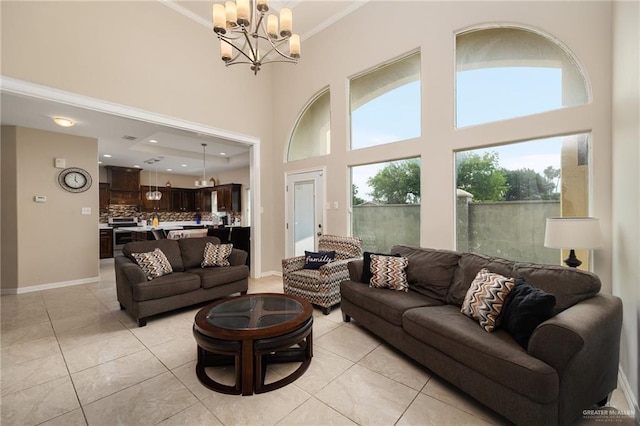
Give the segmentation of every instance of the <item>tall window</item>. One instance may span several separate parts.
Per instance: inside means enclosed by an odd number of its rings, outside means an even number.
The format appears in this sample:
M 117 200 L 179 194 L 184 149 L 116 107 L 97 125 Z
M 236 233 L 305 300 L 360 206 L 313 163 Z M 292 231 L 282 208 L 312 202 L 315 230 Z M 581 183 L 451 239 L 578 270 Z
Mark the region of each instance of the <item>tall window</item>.
M 363 241 L 363 250 L 370 251 L 383 251 L 388 252 L 392 246 L 397 244 L 420 245 L 420 162 L 419 158 L 410 159 L 351 167 L 352 197 L 352 235 L 361 237 Z
M 350 81 L 351 141 L 351 148 L 356 149 L 369 147 L 419 137 L 421 133 L 420 82 L 420 54 L 416 53 L 381 67 L 355 78 Z
M 457 214 L 456 221 L 457 250 L 470 251 L 517 260 L 559 264 L 560 254 L 558 250 L 543 248 L 546 217 L 573 216 L 587 216 L 589 200 L 589 133 L 535 140 L 489 148 L 464 151 L 456 153 Z
M 314 98 L 307 106 L 301 114 L 296 124 L 289 144 L 287 156 L 287 161 L 292 161 L 315 157 L 329 154 L 330 150 L 330 93 L 328 88 Z
M 585 79 L 572 57 L 555 42 L 543 36 L 528 30 L 512 28 L 490 28 L 462 33 L 456 37 L 456 117 L 457 128 L 486 123 L 548 111 L 568 106 L 586 104 L 589 100 Z

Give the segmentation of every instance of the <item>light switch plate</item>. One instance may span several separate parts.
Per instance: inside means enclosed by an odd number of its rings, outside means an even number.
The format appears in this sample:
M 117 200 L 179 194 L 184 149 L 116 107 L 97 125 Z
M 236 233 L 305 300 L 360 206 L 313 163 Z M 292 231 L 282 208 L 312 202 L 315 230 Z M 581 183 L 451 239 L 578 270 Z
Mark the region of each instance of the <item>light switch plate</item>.
M 38 195 L 34 196 L 34 202 L 41 203 L 45 203 L 46 201 L 46 196 L 42 195 Z
M 91 213 L 91 208 L 89 207 L 83 207 L 82 210 L 82 215 L 90 215 Z
M 58 168 L 65 168 L 66 164 L 66 160 L 63 158 L 55 158 L 55 167 Z

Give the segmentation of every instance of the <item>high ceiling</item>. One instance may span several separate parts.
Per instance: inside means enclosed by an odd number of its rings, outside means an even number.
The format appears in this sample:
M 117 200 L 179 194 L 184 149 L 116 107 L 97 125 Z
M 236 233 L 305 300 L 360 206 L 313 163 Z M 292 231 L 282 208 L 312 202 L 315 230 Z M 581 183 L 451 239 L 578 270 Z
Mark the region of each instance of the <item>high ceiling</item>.
M 69 134 L 94 138 L 98 139 L 99 160 L 104 165 L 131 167 L 137 165 L 144 169 L 146 161 L 153 158 L 162 158 L 157 166 L 174 173 L 197 176 L 202 173 L 203 161 L 203 143 L 206 143 L 206 174 L 249 166 L 249 145 L 247 144 L 160 125 L 36 98 L 18 95 L 2 90 L 0 98 L 0 117 L 2 125 L 13 125 Z M 275 13 L 283 7 L 292 8 L 294 17 L 294 32 L 299 33 L 304 40 L 361 6 L 369 0 L 351 1 L 326 0 L 318 1 L 287 0 L 289 1 L 270 1 L 270 7 Z M 163 4 L 193 20 L 197 24 L 210 26 L 212 1 L 161 0 Z M 51 119 L 56 116 L 70 117 L 77 123 L 71 128 L 58 127 Z

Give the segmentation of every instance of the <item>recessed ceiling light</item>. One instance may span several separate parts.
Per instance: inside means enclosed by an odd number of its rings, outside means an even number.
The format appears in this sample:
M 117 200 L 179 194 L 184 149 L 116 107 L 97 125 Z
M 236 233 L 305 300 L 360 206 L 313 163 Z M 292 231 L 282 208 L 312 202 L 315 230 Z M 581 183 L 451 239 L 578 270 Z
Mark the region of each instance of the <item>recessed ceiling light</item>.
M 75 124 L 74 121 L 68 118 L 64 117 L 53 117 L 53 121 L 58 125 L 62 127 L 71 127 Z
M 158 141 L 154 139 L 149 140 L 150 143 L 158 143 Z
M 221 157 L 222 156 L 226 156 L 227 154 L 224 152 L 220 152 Z
M 170 168 L 166 169 L 167 171 L 171 172 L 172 170 L 173 169 Z
M 102 164 L 102 161 L 98 161 L 98 164 Z
M 113 156 L 109 154 L 104 154 L 103 157 L 107 158 L 111 158 Z
M 136 164 L 137 165 L 132 166 L 135 168 L 140 168 L 140 166 Z
M 181 167 L 187 167 L 187 164 L 182 164 Z

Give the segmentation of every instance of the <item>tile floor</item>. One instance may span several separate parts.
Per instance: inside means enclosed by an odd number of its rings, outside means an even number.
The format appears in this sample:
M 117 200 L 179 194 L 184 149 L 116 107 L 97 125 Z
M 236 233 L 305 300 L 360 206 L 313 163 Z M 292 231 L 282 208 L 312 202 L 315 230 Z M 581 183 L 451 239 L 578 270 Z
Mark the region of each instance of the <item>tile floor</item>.
M 112 259 L 101 260 L 101 280 L 93 284 L 1 297 L 1 373 L 0 421 L 2 425 L 276 425 L 379 425 L 509 424 L 503 418 L 475 402 L 388 346 L 353 322 L 343 323 L 339 308 L 327 316 L 314 312 L 314 358 L 308 371 L 294 383 L 272 392 L 246 397 L 218 394 L 200 385 L 195 374 L 196 350 L 190 327 L 198 307 L 152 318 L 146 327 L 140 328 L 119 306 L 116 297 Z M 282 281 L 277 276 L 250 281 L 250 292 L 282 292 Z M 620 410 L 629 410 L 621 391 L 615 391 L 610 405 Z M 268 371 L 268 381 L 287 373 L 287 365 L 278 365 Z M 618 418 L 616 423 L 633 424 L 629 418 Z M 216 372 L 224 381 L 225 369 Z

